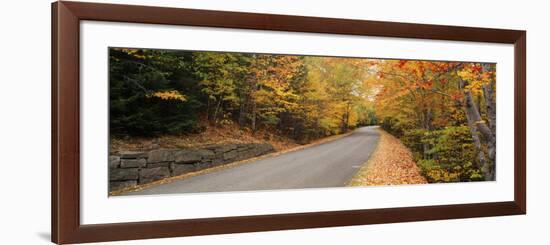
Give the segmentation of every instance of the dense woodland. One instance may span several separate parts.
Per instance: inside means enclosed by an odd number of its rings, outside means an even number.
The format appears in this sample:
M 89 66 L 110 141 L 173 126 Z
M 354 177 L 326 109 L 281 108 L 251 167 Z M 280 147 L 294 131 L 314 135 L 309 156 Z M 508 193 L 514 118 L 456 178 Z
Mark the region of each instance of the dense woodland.
M 185 135 L 201 133 L 208 127 L 238 126 L 253 133 L 262 130 L 303 142 L 346 132 L 363 125 L 381 125 L 385 130 L 398 137 L 414 153 L 417 164 L 430 182 L 494 180 L 496 143 L 495 72 L 495 64 L 369 59 L 214 52 L 200 52 L 112 48 L 110 52 L 110 133 L 115 137 L 157 137 L 163 135 Z
M 385 130 L 400 138 L 414 153 L 417 163 L 430 182 L 440 182 L 482 180 L 495 180 L 496 129 L 496 96 L 495 78 L 496 66 L 492 64 L 391 60 L 378 62 L 376 80 L 380 90 L 377 94 L 375 102 L 376 115 L 382 119 L 381 124 Z

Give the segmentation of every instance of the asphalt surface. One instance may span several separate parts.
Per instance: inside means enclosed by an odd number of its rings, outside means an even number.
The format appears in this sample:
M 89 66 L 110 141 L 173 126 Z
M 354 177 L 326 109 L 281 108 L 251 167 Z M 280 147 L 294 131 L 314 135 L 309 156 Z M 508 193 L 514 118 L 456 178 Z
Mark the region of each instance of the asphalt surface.
M 234 167 L 191 177 L 170 183 L 156 186 L 136 192 L 127 193 L 126 195 L 137 195 L 212 192 L 239 191 L 310 188 L 343 187 L 367 160 L 378 144 L 379 134 L 375 127 L 364 127 L 355 130 L 352 134 L 326 143 L 279 155 Z

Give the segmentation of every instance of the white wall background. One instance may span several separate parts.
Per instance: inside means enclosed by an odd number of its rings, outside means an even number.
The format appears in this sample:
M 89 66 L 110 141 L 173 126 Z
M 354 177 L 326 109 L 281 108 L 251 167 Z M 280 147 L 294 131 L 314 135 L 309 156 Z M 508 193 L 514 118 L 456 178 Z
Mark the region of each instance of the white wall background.
M 475 1 L 465 0 L 448 3 L 441 1 L 408 1 L 404 0 L 362 1 L 266 0 L 262 1 L 230 0 L 166 0 L 162 1 L 144 0 L 117 1 L 109 0 L 104 2 L 122 3 L 270 13 L 424 23 L 519 29 L 527 29 L 528 97 L 527 149 L 528 167 L 528 214 L 524 216 L 468 219 L 301 230 L 223 235 L 197 237 L 118 242 L 112 244 L 300 244 L 335 244 L 339 243 L 384 244 L 544 244 L 550 240 L 547 235 L 550 212 L 550 167 L 547 154 L 547 140 L 550 136 L 550 132 L 547 128 L 550 84 L 547 71 L 550 39 L 548 7 L 544 1 L 525 1 L 510 3 L 502 1 Z M 0 184 L 2 197 L 0 203 L 0 244 L 45 244 L 49 243 L 50 217 L 50 22 L 50 1 L 46 0 L 6 1 L 0 14 L 0 166 Z M 20 165 L 28 166 L 28 170 L 22 171 Z

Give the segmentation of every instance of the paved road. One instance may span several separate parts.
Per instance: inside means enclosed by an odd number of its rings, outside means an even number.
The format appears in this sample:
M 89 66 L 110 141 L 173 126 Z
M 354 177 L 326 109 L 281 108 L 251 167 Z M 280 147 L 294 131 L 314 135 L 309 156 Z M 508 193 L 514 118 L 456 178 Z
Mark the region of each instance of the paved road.
M 203 174 L 178 181 L 127 194 L 130 195 L 212 192 L 261 190 L 332 187 L 340 187 L 345 185 L 354 175 L 362 164 L 366 162 L 378 143 L 379 139 L 379 134 L 374 127 L 364 127 L 355 130 L 351 135 L 326 143 L 287 153 L 215 172 Z

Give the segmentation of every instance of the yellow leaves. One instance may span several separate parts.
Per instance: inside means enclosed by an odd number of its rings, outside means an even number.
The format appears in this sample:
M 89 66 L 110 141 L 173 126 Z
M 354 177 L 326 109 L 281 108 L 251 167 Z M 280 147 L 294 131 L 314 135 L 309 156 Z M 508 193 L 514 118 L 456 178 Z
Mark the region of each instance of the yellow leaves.
M 464 88 L 471 91 L 476 95 L 480 95 L 482 92 L 482 88 L 485 83 L 483 81 L 479 80 L 471 80 L 469 84 Z
M 457 72 L 457 73 L 462 79 L 467 80 L 471 80 L 475 77 L 473 73 L 469 70 L 464 69 Z
M 477 125 L 482 124 L 486 124 L 486 121 L 484 120 L 478 120 L 480 121 L 476 121 L 475 124 Z
M 141 59 L 145 59 L 146 57 L 147 56 L 143 55 L 143 51 L 139 49 L 135 49 L 123 48 L 119 50 L 121 51 L 136 58 Z
M 433 169 L 426 172 L 426 175 L 433 179 L 434 182 L 455 182 L 457 178 L 458 180 L 460 177 L 460 173 L 453 173 L 440 169 Z
M 457 74 L 462 80 L 468 81 L 468 85 L 464 88 L 471 91 L 475 94 L 478 95 L 482 93 L 482 88 L 486 85 L 492 83 L 494 80 L 494 72 L 487 71 L 483 71 L 483 70 L 480 64 L 470 64 L 468 65 L 464 65 L 462 69 L 457 72 Z
M 465 89 L 477 96 L 483 94 L 483 90 L 489 84 L 494 85 L 495 73 L 494 65 L 487 64 L 409 60 L 384 60 L 377 63 L 368 80 L 370 86 L 376 86 L 380 88 L 375 95 L 374 100 L 377 109 L 376 114 L 380 117 L 397 117 L 406 112 L 411 112 L 407 118 L 415 118 L 422 110 L 442 108 L 442 112 L 463 98 Z M 459 82 L 466 81 L 464 89 L 460 89 Z
M 169 90 L 171 91 L 158 91 L 151 94 L 147 97 L 152 97 L 159 98 L 163 100 L 174 100 L 184 102 L 188 101 L 187 100 L 187 98 L 178 91 L 174 90 Z

